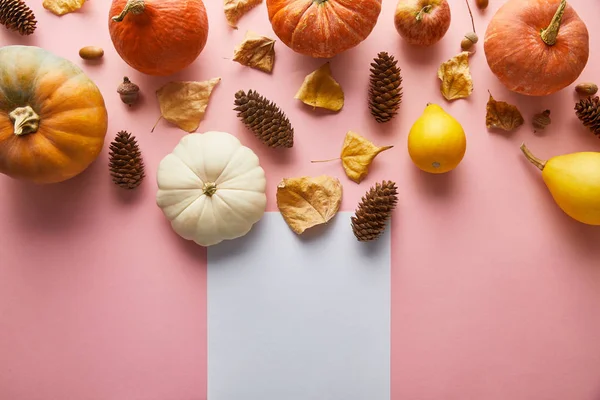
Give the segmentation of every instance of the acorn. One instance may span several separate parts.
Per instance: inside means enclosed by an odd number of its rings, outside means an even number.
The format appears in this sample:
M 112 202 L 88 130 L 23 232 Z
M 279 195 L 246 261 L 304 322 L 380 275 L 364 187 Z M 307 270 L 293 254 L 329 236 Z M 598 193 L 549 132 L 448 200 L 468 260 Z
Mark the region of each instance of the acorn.
M 119 86 L 117 90 L 123 103 L 124 103 L 130 106 L 137 102 L 139 95 L 139 87 L 135 84 L 130 81 L 128 77 L 124 77 L 123 82 Z
M 464 51 L 469 51 L 478 41 L 478 37 L 476 33 L 474 32 L 470 32 L 466 34 L 461 42 L 461 49 Z
M 483 9 L 487 8 L 489 4 L 489 0 L 476 0 L 476 4 L 479 9 Z

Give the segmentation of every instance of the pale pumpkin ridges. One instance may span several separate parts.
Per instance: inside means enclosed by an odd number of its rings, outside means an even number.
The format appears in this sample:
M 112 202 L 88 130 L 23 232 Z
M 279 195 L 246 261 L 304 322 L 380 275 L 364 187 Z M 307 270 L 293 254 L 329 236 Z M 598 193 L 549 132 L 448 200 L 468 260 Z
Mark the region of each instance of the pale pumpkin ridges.
M 221 185 L 232 179 L 229 176 L 232 174 L 237 174 L 239 170 L 245 169 L 247 172 L 252 170 L 259 166 L 259 161 L 256 155 L 252 155 L 249 149 L 240 146 L 233 154 L 230 158 L 226 166 L 221 172 L 215 182 L 217 185 Z M 241 165 L 236 165 L 238 159 L 241 159 L 246 163 Z M 249 156 L 253 159 L 250 161 L 245 161 L 244 158 Z
M 214 212 L 215 214 L 215 218 L 227 221 L 229 226 L 234 218 L 238 220 L 236 225 L 240 226 L 244 224 L 244 222 L 248 220 L 248 216 L 243 214 L 238 211 L 236 207 L 232 207 L 227 201 L 219 195 L 215 195 L 211 197 Z M 227 215 L 224 215 L 225 213 L 221 211 L 219 207 L 223 207 L 227 209 L 226 212 Z M 244 202 L 248 202 L 245 199 Z M 217 206 L 218 203 L 221 206 Z
M 189 195 L 182 200 L 176 200 L 180 195 L 181 190 L 178 191 L 174 190 L 159 190 L 157 197 L 158 198 L 157 202 L 159 207 L 163 208 L 164 211 L 168 218 L 172 220 L 178 218 L 187 208 L 200 199 L 204 195 L 200 189 L 191 190 L 193 189 L 185 189 L 190 192 Z M 167 193 L 170 192 L 177 192 L 175 197 L 175 193 Z

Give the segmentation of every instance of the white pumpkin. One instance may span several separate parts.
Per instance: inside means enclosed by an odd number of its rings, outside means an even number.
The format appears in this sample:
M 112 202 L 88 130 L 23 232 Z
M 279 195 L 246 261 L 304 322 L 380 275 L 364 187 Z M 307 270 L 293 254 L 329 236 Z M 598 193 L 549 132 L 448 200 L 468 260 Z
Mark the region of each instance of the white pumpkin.
M 184 136 L 172 152 L 165 157 L 160 163 L 157 174 L 158 191 L 156 200 L 158 205 L 169 220 L 175 232 L 187 240 L 192 240 L 201 246 L 208 246 L 246 235 L 255 223 L 261 219 L 266 209 L 266 178 L 257 156 L 251 149 L 242 145 L 239 140 L 229 133 L 212 131 L 204 133 L 195 133 Z

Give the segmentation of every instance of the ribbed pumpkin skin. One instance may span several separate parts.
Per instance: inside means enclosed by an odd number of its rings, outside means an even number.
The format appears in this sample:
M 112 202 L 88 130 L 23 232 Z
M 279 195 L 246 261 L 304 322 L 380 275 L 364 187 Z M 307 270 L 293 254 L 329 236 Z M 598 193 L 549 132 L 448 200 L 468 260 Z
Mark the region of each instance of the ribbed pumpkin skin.
M 103 97 L 97 86 L 88 78 L 78 66 L 41 48 L 32 46 L 7 46 L 0 49 L 0 172 L 17 179 L 27 180 L 42 184 L 59 182 L 72 178 L 85 170 L 99 155 L 103 147 L 108 124 L 108 117 Z M 14 135 L 14 124 L 8 115 L 16 108 L 30 106 L 40 118 L 39 129 L 35 132 L 19 136 Z
M 381 0 L 267 0 L 268 15 L 275 34 L 289 47 L 298 53 L 316 58 L 330 58 L 340 53 L 356 46 L 367 38 L 375 26 L 381 11 Z
M 145 11 L 137 16 L 129 12 L 121 22 L 114 22 L 111 17 L 118 16 L 127 4 L 127 0 L 113 0 L 109 15 L 109 31 L 114 47 L 122 59 L 133 68 L 145 74 L 156 76 L 165 76 L 173 74 L 185 68 L 195 61 L 207 43 L 209 26 L 205 6 L 201 0 L 145 0 Z
M 588 62 L 589 54 L 589 35 L 586 26 L 572 7 L 567 3 L 558 34 L 556 44 L 549 46 L 540 37 L 540 31 L 548 27 L 560 4 L 560 0 L 509 0 L 500 7 L 488 26 L 484 41 L 484 49 L 489 68 L 510 91 L 531 96 L 543 96 L 552 94 L 570 85 L 578 78 Z

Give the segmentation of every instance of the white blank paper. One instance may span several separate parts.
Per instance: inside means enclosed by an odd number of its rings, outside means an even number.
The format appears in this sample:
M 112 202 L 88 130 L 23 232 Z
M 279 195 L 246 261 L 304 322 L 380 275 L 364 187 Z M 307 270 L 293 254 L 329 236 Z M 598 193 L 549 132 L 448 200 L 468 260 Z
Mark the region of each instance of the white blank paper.
M 279 213 L 267 213 L 247 236 L 210 247 L 208 251 L 208 400 L 390 400 L 390 228 L 378 241 L 367 243 L 357 242 L 349 225 L 352 213 L 340 212 L 328 226 L 315 227 L 299 237 L 291 231 Z

